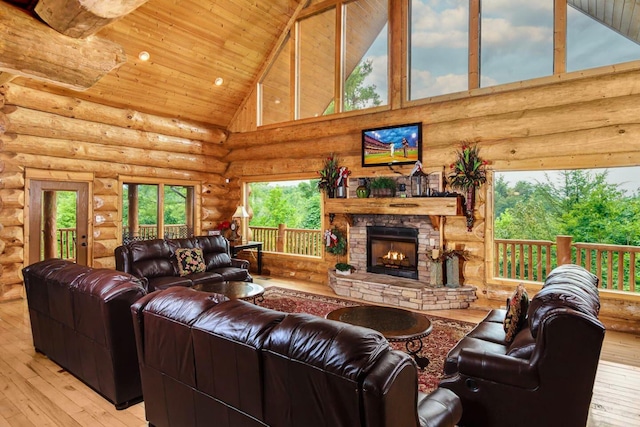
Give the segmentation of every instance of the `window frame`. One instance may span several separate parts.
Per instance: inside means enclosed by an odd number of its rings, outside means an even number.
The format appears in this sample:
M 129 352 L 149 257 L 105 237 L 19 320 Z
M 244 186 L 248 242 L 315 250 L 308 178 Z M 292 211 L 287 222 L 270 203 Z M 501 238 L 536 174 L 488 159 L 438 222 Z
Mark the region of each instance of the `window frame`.
M 122 244 L 123 234 L 123 221 L 124 205 L 123 201 L 124 191 L 123 184 L 158 185 L 158 204 L 157 211 L 158 225 L 158 230 L 164 230 L 164 186 L 174 186 L 193 187 L 194 194 L 193 207 L 193 235 L 197 236 L 201 234 L 202 227 L 201 220 L 201 209 L 202 203 L 201 198 L 201 183 L 198 181 L 169 179 L 167 180 L 135 176 L 120 175 L 118 178 L 119 187 L 118 188 L 118 218 L 117 223 L 118 233 L 117 237 L 119 244 Z M 164 238 L 164 234 L 159 232 L 158 238 Z

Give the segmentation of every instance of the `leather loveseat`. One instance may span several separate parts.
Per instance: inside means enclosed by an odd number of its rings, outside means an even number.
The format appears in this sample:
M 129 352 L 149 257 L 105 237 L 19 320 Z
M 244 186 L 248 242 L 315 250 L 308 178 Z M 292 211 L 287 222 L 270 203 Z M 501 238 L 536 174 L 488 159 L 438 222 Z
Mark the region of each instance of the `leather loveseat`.
M 542 288 L 529 303 L 524 326 L 510 343 L 506 342 L 503 326 L 506 310 L 500 309 L 493 310 L 448 353 L 444 370 L 445 376 L 439 386 L 453 390 L 462 400 L 464 410 L 460 426 L 582 427 L 586 425 L 595 377 L 605 332 L 605 328 L 598 319 L 599 308 L 598 279 L 582 267 L 575 265 L 562 265 L 549 274 Z
M 27 266 L 23 270 L 34 347 L 113 403 L 117 409 L 123 409 L 142 400 L 142 394 L 130 305 L 147 293 L 142 281 L 128 274 L 109 269 L 94 269 L 59 259 L 51 259 Z
M 257 306 L 241 300 L 228 300 L 223 296 L 180 287 L 175 287 L 146 295 L 132 306 L 147 420 L 150 426 L 195 426 L 243 427 L 260 426 L 287 427 L 313 427 L 454 426 L 462 413 L 458 398 L 448 390 L 439 389 L 427 396 L 417 393 L 417 369 L 414 361 L 406 353 L 392 350 L 383 336 L 376 331 L 304 314 L 287 314 Z
M 240 281 L 253 281 L 249 271 L 249 261 L 231 258 L 229 242 L 222 236 L 198 236 L 189 238 L 175 239 L 159 239 L 130 242 L 115 249 L 116 269 L 122 271 L 130 273 L 138 277 L 147 279 L 149 291 L 176 286 L 189 287 L 196 284 L 207 282 Z M 179 249 L 196 249 L 202 250 L 205 271 L 196 272 L 181 276 L 179 270 L 176 254 Z

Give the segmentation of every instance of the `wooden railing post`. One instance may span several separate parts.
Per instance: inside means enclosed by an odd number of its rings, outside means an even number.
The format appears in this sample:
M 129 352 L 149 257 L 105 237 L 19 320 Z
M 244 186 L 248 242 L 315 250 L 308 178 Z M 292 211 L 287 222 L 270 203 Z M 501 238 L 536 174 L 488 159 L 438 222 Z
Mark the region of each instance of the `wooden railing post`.
M 276 247 L 277 252 L 284 252 L 285 242 L 285 236 L 286 224 L 279 224 L 278 227 L 278 231 Z
M 558 265 L 563 265 L 572 263 L 571 249 L 572 245 L 572 236 L 556 236 L 557 260 Z

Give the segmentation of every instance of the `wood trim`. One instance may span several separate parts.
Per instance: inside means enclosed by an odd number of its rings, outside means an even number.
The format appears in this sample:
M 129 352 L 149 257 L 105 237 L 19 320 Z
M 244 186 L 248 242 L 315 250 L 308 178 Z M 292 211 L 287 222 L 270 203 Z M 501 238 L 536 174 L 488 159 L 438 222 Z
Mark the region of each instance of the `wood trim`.
M 566 46 L 567 24 L 567 0 L 554 0 L 554 46 L 553 69 L 553 74 L 562 74 L 566 73 Z
M 407 51 L 409 47 L 408 32 L 407 30 L 409 21 L 409 0 L 401 1 L 396 1 L 390 0 L 388 7 L 388 57 L 389 59 L 387 67 L 388 77 L 388 102 L 390 109 L 394 110 L 402 108 L 404 100 L 408 98 L 408 77 L 409 57 Z M 408 24 L 406 26 L 402 25 L 403 21 Z
M 468 89 L 476 89 L 480 87 L 480 51 L 481 11 L 480 0 L 469 0 L 469 20 L 468 45 Z
M 334 97 L 334 112 L 342 112 L 344 109 L 344 96 L 343 91 L 345 75 L 345 54 L 346 44 L 345 23 L 344 3 L 336 5 L 335 11 L 334 50 Z
M 93 182 L 94 178 L 94 174 L 91 172 L 74 172 L 54 170 L 46 170 L 27 168 L 25 171 L 25 178 L 28 179 L 61 181 L 70 181 Z

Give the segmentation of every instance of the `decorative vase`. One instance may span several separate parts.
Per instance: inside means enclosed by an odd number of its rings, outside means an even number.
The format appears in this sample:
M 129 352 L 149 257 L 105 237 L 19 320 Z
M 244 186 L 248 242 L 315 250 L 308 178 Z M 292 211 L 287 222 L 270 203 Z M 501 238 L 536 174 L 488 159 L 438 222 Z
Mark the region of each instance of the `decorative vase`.
M 335 188 L 332 187 L 328 187 L 326 190 L 328 199 L 329 198 L 335 198 Z
M 370 194 L 370 190 L 369 189 L 364 182 L 360 182 L 359 185 L 356 190 L 356 196 L 359 198 L 368 198 Z
M 461 260 L 456 254 L 445 260 L 446 274 L 446 287 L 451 288 L 457 288 L 461 286 L 460 279 L 460 268 Z
M 341 185 L 337 187 L 336 186 L 336 190 L 335 194 L 336 198 L 346 198 L 346 187 L 347 186 Z
M 443 267 L 442 262 L 431 260 L 430 263 L 431 266 L 430 271 L 430 284 L 434 287 L 439 288 L 444 286 Z
M 465 212 L 467 228 L 469 232 L 473 230 L 474 217 L 475 195 L 475 187 L 471 186 L 471 187 L 467 188 L 466 192 L 465 203 Z

